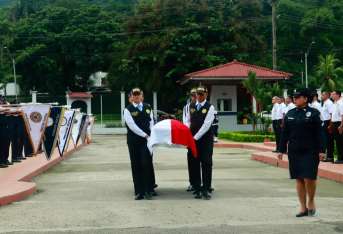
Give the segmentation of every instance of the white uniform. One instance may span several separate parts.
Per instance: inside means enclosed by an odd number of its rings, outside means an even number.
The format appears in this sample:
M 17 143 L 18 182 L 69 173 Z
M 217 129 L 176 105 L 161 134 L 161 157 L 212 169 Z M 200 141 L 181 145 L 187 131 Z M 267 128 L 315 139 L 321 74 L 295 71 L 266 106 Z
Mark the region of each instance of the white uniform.
M 279 110 L 278 117 L 282 117 L 280 118 L 283 119 L 284 115 L 287 110 L 287 107 L 285 103 L 281 103 L 280 105 L 279 103 Z
M 334 103 L 333 108 L 332 115 L 332 117 L 331 121 L 334 122 L 340 122 L 342 121 L 343 113 L 343 103 L 342 99 Z
M 324 101 L 323 106 L 321 109 L 321 113 L 322 119 L 323 121 L 327 121 L 331 120 L 331 115 L 333 112 L 333 105 L 334 105 L 332 101 L 330 99 L 326 99 L 328 100 Z
M 271 116 L 272 120 L 276 120 L 280 119 L 278 115 L 279 109 L 279 104 L 277 103 L 276 102 L 273 106 L 272 113 L 271 111 Z
M 323 109 L 321 105 L 322 104 L 317 101 L 315 101 L 313 102 L 309 105 L 311 108 L 317 109 L 320 113 L 322 113 L 322 109 Z M 321 119 L 323 122 L 323 117 L 321 114 Z
M 290 104 L 288 104 L 284 111 L 284 114 L 286 114 L 291 110 L 297 107 L 295 105 L 292 101 Z

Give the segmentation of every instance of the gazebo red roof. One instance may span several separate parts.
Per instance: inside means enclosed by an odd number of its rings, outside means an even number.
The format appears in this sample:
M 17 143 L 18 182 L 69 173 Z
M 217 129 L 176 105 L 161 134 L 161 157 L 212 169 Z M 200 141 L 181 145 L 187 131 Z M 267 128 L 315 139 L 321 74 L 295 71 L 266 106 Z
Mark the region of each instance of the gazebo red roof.
M 70 98 L 91 98 L 93 97 L 91 93 L 87 92 L 69 92 L 68 95 Z
M 242 80 L 247 78 L 250 71 L 256 73 L 257 78 L 262 79 L 275 80 L 288 79 L 293 74 L 285 72 L 274 70 L 267 68 L 259 66 L 248 64 L 235 60 L 231 62 L 210 68 L 195 72 L 185 75 L 185 78 L 182 83 L 185 83 L 190 80 Z

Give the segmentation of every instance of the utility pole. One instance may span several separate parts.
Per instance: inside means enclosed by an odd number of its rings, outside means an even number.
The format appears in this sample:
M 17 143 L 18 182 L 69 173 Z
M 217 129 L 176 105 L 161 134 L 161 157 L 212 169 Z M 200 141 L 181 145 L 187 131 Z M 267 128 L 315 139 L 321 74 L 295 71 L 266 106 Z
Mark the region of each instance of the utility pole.
M 305 87 L 308 88 L 308 57 L 311 50 L 313 44 L 314 46 L 315 42 L 316 41 L 312 41 L 307 50 L 305 53 Z
M 276 8 L 277 0 L 271 0 L 272 10 L 272 29 L 273 47 L 273 69 L 276 70 L 277 68 L 277 37 L 276 32 L 277 28 L 276 15 Z

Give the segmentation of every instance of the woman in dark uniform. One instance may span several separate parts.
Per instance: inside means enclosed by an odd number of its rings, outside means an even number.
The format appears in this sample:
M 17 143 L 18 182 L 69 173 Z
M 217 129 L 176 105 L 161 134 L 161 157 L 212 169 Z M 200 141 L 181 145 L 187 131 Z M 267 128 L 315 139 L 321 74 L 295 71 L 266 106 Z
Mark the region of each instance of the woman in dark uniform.
M 285 117 L 283 134 L 281 138 L 280 151 L 278 158 L 282 161 L 283 155 L 288 151 L 289 169 L 291 179 L 296 179 L 296 187 L 300 204 L 300 211 L 295 217 L 314 216 L 316 212 L 315 199 L 316 187 L 319 161 L 325 158 L 325 148 L 322 139 L 322 130 L 320 116 L 320 112 L 317 110 L 308 106 L 308 103 L 311 103 L 311 92 L 307 89 L 302 89 L 294 94 L 295 108 L 289 111 Z

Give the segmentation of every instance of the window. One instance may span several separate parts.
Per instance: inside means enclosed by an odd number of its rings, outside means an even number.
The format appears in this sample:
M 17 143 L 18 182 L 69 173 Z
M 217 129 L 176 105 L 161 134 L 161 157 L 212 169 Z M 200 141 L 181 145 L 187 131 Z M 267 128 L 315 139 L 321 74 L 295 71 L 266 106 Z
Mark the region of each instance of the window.
M 232 110 L 232 99 L 217 99 L 217 110 L 220 112 L 231 112 Z

